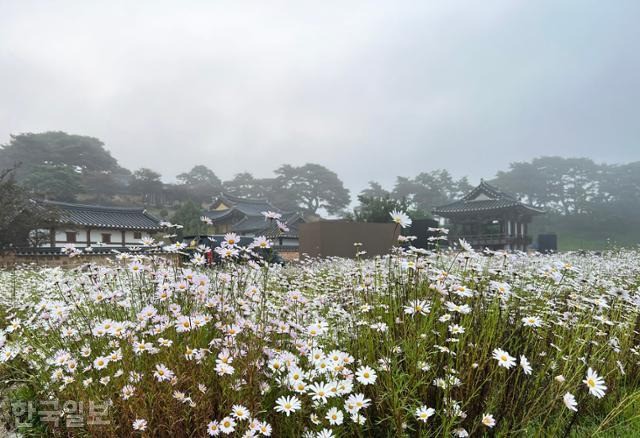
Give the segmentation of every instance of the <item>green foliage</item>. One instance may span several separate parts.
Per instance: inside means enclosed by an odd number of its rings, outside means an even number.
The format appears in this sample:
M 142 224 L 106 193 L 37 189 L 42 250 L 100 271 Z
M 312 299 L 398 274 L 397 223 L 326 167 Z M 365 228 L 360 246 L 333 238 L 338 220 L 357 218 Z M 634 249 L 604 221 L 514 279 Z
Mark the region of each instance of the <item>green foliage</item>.
M 158 211 L 157 216 L 158 217 L 164 220 L 168 220 L 169 218 L 169 211 L 165 208 L 163 208 Z
M 128 184 L 132 176 L 127 173 L 120 173 L 116 174 L 111 172 L 99 171 L 87 171 L 82 173 L 81 178 L 81 184 L 84 190 L 84 195 L 89 197 L 92 203 L 105 204 L 112 204 L 117 196 L 124 194 L 128 192 Z
M 383 188 L 378 182 L 373 181 L 369 181 L 367 188 L 361 191 L 359 198 L 362 196 L 369 198 L 381 198 L 390 197 L 391 193 Z
M 178 184 L 163 184 L 159 173 L 147 168 L 140 169 L 133 174 L 120 166 L 97 138 L 58 132 L 14 134 L 9 143 L 0 147 L 0 169 L 13 167 L 14 163 L 23 163 L 14 173 L 16 179 L 35 194 L 59 200 L 115 204 L 119 203 L 132 204 L 141 202 L 148 206 L 170 208 L 188 199 L 205 206 L 222 190 L 240 197 L 268 199 L 274 206 L 287 211 L 303 210 L 308 216 L 316 216 L 323 211 L 335 215 L 344 211 L 350 203 L 349 192 L 335 173 L 319 164 L 308 163 L 302 166 L 283 165 L 276 169 L 274 177 L 258 178 L 247 172 L 238 173 L 230 180 L 221 182 L 213 170 L 201 164 L 177 176 Z M 514 193 L 524 201 L 547 211 L 547 215 L 536 218 L 529 229 L 534 236 L 539 230 L 558 233 L 560 248 L 604 248 L 610 240 L 623 245 L 640 244 L 640 237 L 636 231 L 640 226 L 640 161 L 620 165 L 598 164 L 587 158 L 567 158 L 548 156 L 535 158 L 528 162 L 512 162 L 508 170 L 499 172 L 491 182 L 503 190 Z M 458 199 L 473 188 L 466 177 L 455 179 L 447 170 L 439 169 L 410 177 L 398 176 L 392 189 L 388 190 L 373 180 L 360 194 L 366 200 L 356 207 L 369 220 L 381 220 L 387 207 L 383 206 L 385 199 L 400 201 L 413 218 L 428 217 L 433 207 Z M 356 214 L 348 213 L 348 217 L 354 218 Z
M 92 171 L 107 171 L 120 172 L 124 171 L 106 149 L 101 141 L 92 137 L 77 135 L 72 135 L 62 132 L 46 132 L 42 133 L 28 133 L 16 135 L 12 135 L 10 143 L 1 147 L 0 152 L 0 168 L 9 168 L 17 164 L 22 164 L 18 177 L 29 172 L 32 166 L 43 165 L 58 165 Z
M 171 222 L 183 226 L 183 228 L 179 230 L 179 236 L 188 235 L 201 235 L 206 233 L 206 228 L 201 220 L 202 210 L 199 205 L 195 204 L 193 201 L 189 200 L 179 207 L 171 218 Z
M 408 210 L 406 201 L 393 199 L 388 195 L 380 197 L 358 195 L 359 206 L 353 210 L 353 220 L 360 222 L 386 223 L 391 222 L 391 218 L 390 213 L 395 210 L 404 211 Z
M 462 196 L 472 189 L 466 177 L 455 181 L 447 170 L 442 169 L 429 172 L 425 172 L 418 174 L 415 178 L 397 177 L 396 183 L 393 190 L 392 195 L 395 199 L 406 199 L 411 207 L 419 211 L 431 211 L 433 207 L 447 203 Z
M 530 227 L 530 233 L 534 236 L 545 233 L 555 233 L 558 237 L 558 249 L 563 251 L 568 250 L 601 250 L 614 246 L 626 246 L 631 247 L 640 242 L 640 216 L 619 214 L 615 209 L 601 211 L 600 213 L 565 215 L 551 212 L 534 220 Z
M 271 189 L 273 185 L 273 180 L 267 178 L 263 179 L 255 178 L 250 172 L 242 172 L 235 175 L 234 178 L 223 183 L 223 190 L 228 193 L 236 196 L 240 196 L 250 198 L 269 198 L 271 195 Z
M 46 227 L 47 223 L 55 218 L 55 213 L 49 209 L 32 201 L 29 194 L 24 188 L 17 184 L 13 176 L 13 169 L 0 171 L 0 249 L 16 246 L 26 246 L 37 242 L 31 241 L 31 231 Z
M 130 184 L 130 188 L 131 192 L 142 196 L 145 203 L 150 204 L 155 204 L 159 203 L 163 190 L 163 185 L 160 174 L 148 168 L 141 168 L 133 173 L 133 178 Z
M 582 158 L 541 157 L 533 160 L 529 163 L 511 163 L 509 172 L 499 172 L 493 182 L 504 190 L 512 192 L 527 200 L 530 204 L 544 207 L 566 215 L 587 213 L 592 202 L 603 201 L 599 183 L 602 178 L 602 167 L 597 165 L 590 159 Z
M 511 163 L 509 171 L 499 172 L 492 182 L 504 190 L 514 193 L 526 202 L 547 209 L 547 215 L 536 218 L 531 228 L 531 232 L 556 232 L 559 237 L 559 248 L 564 249 L 602 249 L 613 243 L 620 245 L 631 245 L 640 243 L 640 203 L 640 162 L 618 165 L 596 164 L 592 160 L 584 158 L 540 157 L 528 162 Z
M 214 187 L 221 187 L 222 183 L 212 170 L 203 165 L 196 165 L 189 172 L 178 174 L 177 179 L 183 184 L 193 186 L 204 184 Z
M 620 250 L 601 255 L 483 256 L 476 253 L 442 252 L 421 255 L 407 251 L 382 259 L 362 260 L 334 259 L 309 261 L 283 269 L 274 266 L 255 269 L 233 260 L 211 267 L 177 266 L 158 256 L 116 261 L 112 266 L 86 266 L 84 270 L 34 269 L 0 270 L 0 315 L 6 340 L 0 365 L 0 391 L 10 400 L 111 401 L 107 425 L 67 429 L 63 420 L 56 426 L 37 422 L 23 433 L 28 436 L 140 436 L 131 428 L 135 418 L 147 420 L 147 436 L 206 436 L 207 423 L 229 416 L 234 405 L 243 405 L 255 419 L 271 424 L 273 436 L 296 437 L 325 428 L 342 437 L 416 437 L 451 436 L 462 427 L 472 436 L 636 436 L 640 428 L 640 371 L 637 358 L 639 252 Z M 354 393 L 369 401 L 358 411 L 364 418 L 362 426 L 351 420 L 347 399 Z M 599 399 L 583 381 L 589 367 L 604 379 L 604 395 Z M 274 410 L 278 397 L 295 395 L 301 406 L 289 416 Z M 314 402 L 312 385 L 327 383 L 329 396 L 322 402 Z M 345 414 L 343 423 L 330 425 L 325 414 L 333 407 Z M 416 407 L 433 407 L 433 415 L 423 422 L 416 417 Z M 578 411 L 571 411 L 562 400 L 567 391 L 576 397 Z M 234 436 L 242 436 L 251 422 L 238 419 Z M 363 383 L 361 369 L 370 366 L 377 377 Z M 491 414 L 497 423 L 491 429 L 482 423 L 483 414 Z M 114 293 L 128 304 L 95 298 Z M 292 386 L 294 373 L 305 387 L 297 391 Z M 513 356 L 510 365 L 498 359 L 503 355 Z M 159 300 L 158 289 L 172 292 Z M 522 356 L 531 363 L 529 372 L 522 364 Z M 173 376 L 157 374 L 164 366 Z
M 370 181 L 368 187 L 362 191 L 358 197 L 359 203 L 351 216 L 358 220 L 384 222 L 389 222 L 389 212 L 395 209 L 406 211 L 414 219 L 427 218 L 431 217 L 430 212 L 433 207 L 449 202 L 462 196 L 473 188 L 465 177 L 455 181 L 447 170 L 442 169 L 429 172 L 423 172 L 412 178 L 398 176 L 392 192 L 385 190 L 378 182 Z
M 180 174 L 176 177 L 180 183 L 177 187 L 184 192 L 184 198 L 192 199 L 198 202 L 207 202 L 211 201 L 212 196 L 221 191 L 222 183 L 212 170 L 203 165 L 197 165 L 188 172 Z
M 80 173 L 67 165 L 39 165 L 33 166 L 29 174 L 22 181 L 22 185 L 38 195 L 43 196 L 49 199 L 72 202 L 76 200 L 76 196 L 84 192 L 84 188 L 82 185 L 82 179 Z
M 105 148 L 103 143 L 96 138 L 69 134 L 62 132 L 46 132 L 36 134 L 30 133 L 11 136 L 11 142 L 0 149 L 0 168 L 8 168 L 16 164 L 21 164 L 16 171 L 16 179 L 40 194 L 56 200 L 74 201 L 78 194 L 86 194 L 95 201 L 109 203 L 116 194 L 125 192 L 130 171 L 120 166 Z
M 308 214 L 316 214 L 320 208 L 331 214 L 336 214 L 348 206 L 350 199 L 349 192 L 335 173 L 318 164 L 308 163 L 303 166 L 296 167 L 286 164 L 277 169 L 275 178 L 256 178 L 250 173 L 246 172 L 237 174 L 232 180 L 223 182 L 223 190 L 233 195 L 254 198 L 266 198 L 275 206 L 287 211 L 295 211 L 301 209 Z
M 346 189 L 336 173 L 318 164 L 308 163 L 302 166 L 296 167 L 286 164 L 275 170 L 277 187 L 291 199 L 295 199 L 297 204 L 310 214 L 316 214 L 319 209 L 323 209 L 330 214 L 336 214 L 348 206 L 350 199 L 349 190 Z

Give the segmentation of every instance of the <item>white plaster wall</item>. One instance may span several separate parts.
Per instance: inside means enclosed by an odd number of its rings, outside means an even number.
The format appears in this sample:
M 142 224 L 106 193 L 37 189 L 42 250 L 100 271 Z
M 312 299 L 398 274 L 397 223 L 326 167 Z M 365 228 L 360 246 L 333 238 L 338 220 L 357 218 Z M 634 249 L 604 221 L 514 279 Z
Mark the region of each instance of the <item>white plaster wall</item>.
M 141 239 L 140 239 L 135 239 L 134 236 L 134 231 L 126 231 L 125 234 L 125 238 L 127 245 L 138 245 L 140 244 L 142 239 L 150 237 L 150 233 L 142 231 L 141 234 Z
M 100 246 L 111 247 L 119 247 L 123 246 L 121 230 L 109 229 L 92 229 L 90 237 L 92 246 L 96 246 L 102 243 L 102 234 L 107 233 L 111 234 L 111 244 L 103 244 Z M 76 240 L 75 245 L 80 247 L 82 246 L 86 246 L 86 229 L 80 228 L 65 227 L 65 228 L 56 229 L 55 235 L 56 247 L 64 247 L 66 244 L 66 232 L 76 232 Z M 134 231 L 125 231 L 125 242 L 124 246 L 135 246 L 140 244 L 140 239 L 134 239 Z M 150 233 L 142 231 L 142 238 L 146 238 L 150 236 Z M 51 245 L 48 244 L 45 246 L 49 247 Z
M 65 232 L 76 232 L 76 244 L 81 241 L 86 239 L 86 233 L 83 231 L 85 230 L 68 227 L 66 228 L 56 229 L 55 234 L 56 246 L 61 247 L 65 245 L 65 243 L 58 243 L 61 242 L 66 242 L 67 237 Z

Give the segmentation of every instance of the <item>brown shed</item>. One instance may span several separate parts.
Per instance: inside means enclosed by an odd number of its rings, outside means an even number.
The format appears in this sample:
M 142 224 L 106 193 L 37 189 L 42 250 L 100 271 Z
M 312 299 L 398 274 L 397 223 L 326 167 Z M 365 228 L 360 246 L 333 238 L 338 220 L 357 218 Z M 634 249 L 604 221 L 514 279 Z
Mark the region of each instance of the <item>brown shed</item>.
M 400 227 L 392 223 L 368 223 L 337 220 L 330 220 L 301 224 L 299 228 L 300 255 L 305 254 L 312 257 L 324 257 L 333 256 L 353 258 L 357 250 L 353 243 L 362 243 L 361 251 L 366 251 L 365 257 L 369 257 L 388 253 L 400 233 Z

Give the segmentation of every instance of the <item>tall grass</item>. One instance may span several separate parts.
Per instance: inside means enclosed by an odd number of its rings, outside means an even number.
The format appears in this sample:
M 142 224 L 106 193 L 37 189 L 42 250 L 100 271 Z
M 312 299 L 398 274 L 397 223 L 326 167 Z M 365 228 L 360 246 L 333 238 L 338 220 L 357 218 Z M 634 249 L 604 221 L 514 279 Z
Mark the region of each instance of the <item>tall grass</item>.
M 230 436 L 260 436 L 259 426 L 269 426 L 272 436 L 480 436 L 484 434 L 565 436 L 591 434 L 618 436 L 638 432 L 640 313 L 640 253 L 628 250 L 610 251 L 600 256 L 570 255 L 482 254 L 471 252 L 428 252 L 397 249 L 392 256 L 367 260 L 309 260 L 283 267 L 228 260 L 216 267 L 179 266 L 161 258 L 122 256 L 110 266 L 85 265 L 73 270 L 24 268 L 0 273 L 0 313 L 5 341 L 1 354 L 2 393 L 11 402 L 27 400 L 39 405 L 47 399 L 109 402 L 108 424 L 67 428 L 64 413 L 57 427 L 36 417 L 19 429 L 24 435 L 129 436 L 204 436 L 239 404 L 249 412 L 247 420 L 241 414 Z M 603 398 L 595 397 L 583 381 L 589 367 L 603 377 L 607 389 Z M 280 397 L 296 396 L 301 406 L 288 415 L 275 409 Z M 515 358 L 515 366 L 504 367 L 492 355 L 499 348 Z M 425 422 L 418 418 L 415 411 L 422 406 L 436 410 Z M 176 376 L 164 381 L 155 374 L 160 363 Z M 578 411 L 570 410 L 562 400 L 567 392 L 575 396 Z M 344 417 L 339 425 L 325 417 L 335 407 Z M 324 383 L 329 396 L 320 397 L 310 389 Z M 351 406 L 354 393 L 366 401 L 360 410 Z M 377 378 L 361 379 L 364 366 L 374 370 Z M 134 430 L 134 420 L 146 420 L 145 430 Z M 531 363 L 530 375 L 521 365 L 521 355 Z M 108 359 L 104 368 L 95 362 L 100 356 Z M 131 397 L 123 397 L 123 387 L 132 389 Z M 540 321 L 533 326 L 526 322 L 531 316 Z M 148 342 L 142 353 L 135 349 Z

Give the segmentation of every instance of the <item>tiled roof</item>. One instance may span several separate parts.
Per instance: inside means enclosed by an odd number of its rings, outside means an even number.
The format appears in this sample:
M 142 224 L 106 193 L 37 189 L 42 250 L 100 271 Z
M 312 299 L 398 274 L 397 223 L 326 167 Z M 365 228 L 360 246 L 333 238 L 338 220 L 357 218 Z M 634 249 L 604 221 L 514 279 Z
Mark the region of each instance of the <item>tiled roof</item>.
M 212 210 L 204 212 L 204 216 L 205 216 L 213 220 L 221 219 L 230 215 L 236 209 L 232 208 L 229 208 L 231 209 L 219 210 Z
M 436 207 L 432 212 L 437 215 L 443 216 L 471 212 L 480 212 L 505 209 L 510 208 L 518 208 L 523 209 L 532 214 L 541 214 L 545 211 L 534 207 L 521 202 L 514 196 L 503 191 L 483 181 L 479 185 L 461 199 L 452 203 Z
M 467 201 L 475 199 L 479 194 L 484 194 L 491 198 L 496 199 L 512 200 L 513 201 L 519 202 L 516 196 L 509 193 L 505 192 L 481 179 L 481 183 L 470 192 L 461 199 Z
M 43 201 L 44 204 L 53 207 L 59 215 L 57 222 L 61 223 L 104 228 L 130 229 L 133 230 L 160 230 L 159 220 L 141 208 L 112 207 L 91 205 L 85 205 L 51 201 Z
M 270 211 L 281 212 L 279 209 L 273 206 L 265 199 L 258 199 L 242 198 L 224 193 L 222 193 L 214 203 L 214 206 L 220 203 L 223 203 L 228 206 L 232 207 L 246 215 L 251 216 L 259 216 L 264 211 Z
M 256 234 L 273 235 L 277 235 L 281 237 L 298 237 L 298 232 L 297 221 L 302 217 L 296 213 L 287 213 L 289 214 L 284 214 L 280 220 L 287 225 L 289 231 L 283 233 L 279 231 L 275 221 L 266 220 L 262 214 L 260 217 L 254 216 L 248 216 L 232 226 L 232 231 L 240 233 L 247 232 L 253 232 Z
M 241 232 L 267 229 L 268 223 L 264 216 L 247 216 L 232 226 L 233 231 Z
M 240 233 L 253 233 L 258 234 L 273 235 L 277 234 L 282 237 L 298 237 L 298 231 L 296 222 L 302 218 L 298 213 L 292 212 L 285 212 L 272 205 L 265 199 L 255 199 L 243 198 L 223 193 L 214 201 L 212 207 L 215 208 L 222 203 L 230 208 L 222 210 L 213 210 L 205 212 L 204 215 L 209 218 L 215 223 L 227 219 L 235 213 L 239 213 L 240 219 L 232 225 L 231 230 Z M 282 215 L 281 221 L 285 223 L 291 230 L 285 233 L 280 233 L 275 222 L 266 220 L 262 213 L 266 211 L 272 211 Z

